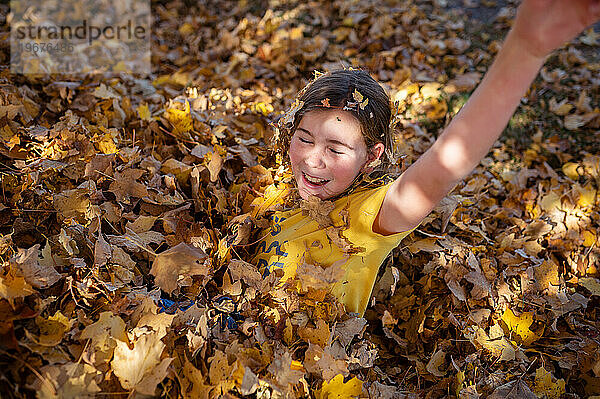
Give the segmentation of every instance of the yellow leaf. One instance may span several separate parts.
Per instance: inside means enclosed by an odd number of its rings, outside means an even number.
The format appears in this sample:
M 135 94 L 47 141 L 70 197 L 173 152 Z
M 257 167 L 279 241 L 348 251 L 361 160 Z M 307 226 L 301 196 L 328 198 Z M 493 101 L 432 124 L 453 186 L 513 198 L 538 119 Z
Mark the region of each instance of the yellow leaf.
M 222 238 L 219 242 L 217 252 L 218 258 L 221 263 L 219 264 L 223 264 L 225 263 L 229 260 L 231 256 L 230 251 L 231 247 L 230 246 L 225 238 Z
M 123 60 L 121 60 L 111 69 L 115 72 L 131 72 L 130 68 L 127 65 Z
M 590 291 L 592 295 L 600 296 L 600 280 L 591 277 L 587 277 L 585 278 L 580 278 L 578 281 L 578 285 L 579 285 L 585 288 Z
M 466 379 L 465 374 L 463 371 L 459 371 L 456 376 L 456 388 L 455 393 L 458 398 L 460 393 L 460 392 L 465 386 L 465 381 Z
M 519 317 L 515 316 L 511 309 L 506 309 L 502 317 L 502 319 L 507 326 L 508 330 L 513 333 L 512 337 L 514 338 L 515 334 L 521 339 L 524 345 L 529 345 L 541 337 L 529 329 L 533 322 L 533 312 L 524 312 Z
M 586 230 L 582 232 L 582 237 L 584 241 L 583 244 L 586 247 L 590 247 L 594 245 L 596 241 L 596 236 L 593 232 L 589 230 Z
M 594 205 L 596 197 L 596 190 L 590 182 L 584 186 L 577 184 L 574 186 L 579 193 L 578 205 L 583 208 Z
M 112 134 L 110 133 L 106 133 L 101 139 L 98 143 L 98 147 L 101 152 L 105 154 L 113 154 L 118 152 L 118 149 L 115 143 L 115 141 Z
M 256 112 L 258 112 L 266 116 L 273 112 L 274 111 L 274 107 L 270 104 L 269 104 L 262 102 L 258 102 L 260 103 L 256 103 L 255 108 Z
M 114 357 L 111 363 L 114 374 L 117 376 L 123 388 L 130 390 L 134 389 L 137 392 L 148 395 L 154 395 L 157 386 L 166 376 L 168 367 L 173 358 L 166 358 L 161 361 L 161 355 L 166 345 L 160 339 L 158 333 L 151 333 L 153 334 L 143 335 L 135 341 L 132 349 L 129 348 L 127 343 L 118 340 L 114 353 Z
M 184 37 L 189 35 L 194 32 L 194 27 L 188 22 L 187 22 L 180 26 L 178 30 L 181 35 L 184 36 Z
M 561 206 L 561 199 L 559 195 L 554 192 L 550 192 L 542 198 L 539 202 L 541 208 L 547 213 L 552 213 L 553 211 L 560 210 Z
M 568 162 L 562 166 L 562 170 L 565 175 L 569 178 L 573 180 L 577 180 L 579 178 L 579 174 L 577 170 L 578 166 L 580 166 L 576 163 Z
M 126 342 L 129 342 L 125 330 L 125 322 L 118 316 L 109 311 L 101 313 L 98 321 L 86 327 L 81 334 L 81 339 L 91 339 L 93 347 L 100 347 L 102 348 L 108 345 L 107 339 L 110 337 L 116 339 Z
M 142 105 L 138 106 L 137 111 L 140 118 L 140 119 L 148 121 L 152 120 L 151 119 L 151 113 L 147 104 L 140 104 Z
M 36 292 L 25 280 L 24 277 L 15 274 L 16 270 L 15 268 L 11 268 L 6 275 L 0 277 L 0 298 L 7 299 L 11 304 L 13 299 L 27 296 Z
M 262 216 L 266 211 L 279 204 L 283 204 L 286 198 L 290 191 L 290 187 L 286 184 L 280 185 L 279 186 L 271 185 L 266 188 L 262 197 L 258 197 L 253 200 L 250 207 L 253 207 L 252 216 L 254 218 Z
M 560 116 L 564 116 L 568 114 L 573 108 L 573 105 L 572 105 L 568 103 L 568 99 L 566 98 L 559 103 L 558 103 L 554 97 L 552 97 L 549 102 L 549 110 L 553 113 Z
M 559 379 L 554 382 L 551 373 L 543 368 L 545 367 L 541 367 L 536 370 L 535 384 L 534 389 L 534 393 L 539 397 L 544 397 L 548 399 L 558 399 L 566 392 L 565 387 L 565 382 L 563 379 Z
M 362 94 L 356 89 L 355 90 L 353 93 L 353 98 L 358 102 L 362 102 L 364 98 Z
M 344 378 L 343 374 L 338 374 L 328 382 L 324 382 L 321 388 L 316 393 L 315 397 L 318 399 L 351 399 L 362 395 L 362 386 L 363 382 L 355 377 L 350 380 L 346 383 L 343 382 Z
M 57 311 L 54 316 L 52 316 L 47 319 L 40 317 L 36 318 L 36 323 L 39 327 L 40 333 L 38 344 L 45 346 L 54 346 L 59 344 L 62 340 L 65 334 L 72 326 L 73 320 L 69 319 L 59 311 Z
M 172 107 L 166 110 L 164 115 L 167 120 L 173 125 L 175 133 L 184 133 L 188 132 L 192 130 L 193 124 L 192 116 L 191 116 L 189 103 L 186 101 L 184 106 L 184 110 L 182 110 Z

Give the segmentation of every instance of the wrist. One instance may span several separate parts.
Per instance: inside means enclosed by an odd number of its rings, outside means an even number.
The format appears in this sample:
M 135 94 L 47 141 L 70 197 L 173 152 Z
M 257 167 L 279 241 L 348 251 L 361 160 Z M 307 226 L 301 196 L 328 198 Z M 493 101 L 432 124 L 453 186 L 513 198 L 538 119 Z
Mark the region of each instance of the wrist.
M 519 58 L 524 58 L 525 61 L 530 61 L 534 63 L 538 63 L 543 64 L 545 60 L 551 52 L 546 50 L 540 45 L 535 43 L 535 42 L 522 37 L 515 29 L 511 29 L 507 35 L 503 44 L 502 49 L 513 53 L 514 54 L 518 54 Z

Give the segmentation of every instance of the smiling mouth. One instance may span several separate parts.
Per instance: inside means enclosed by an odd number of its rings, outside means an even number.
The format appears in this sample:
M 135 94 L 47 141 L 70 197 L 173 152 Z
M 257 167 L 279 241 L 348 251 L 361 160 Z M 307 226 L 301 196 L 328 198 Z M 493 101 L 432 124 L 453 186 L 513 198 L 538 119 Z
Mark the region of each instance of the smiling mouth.
M 302 173 L 303 178 L 304 176 L 304 180 L 312 186 L 321 186 L 325 184 L 330 181 L 330 180 L 313 177 L 303 172 Z

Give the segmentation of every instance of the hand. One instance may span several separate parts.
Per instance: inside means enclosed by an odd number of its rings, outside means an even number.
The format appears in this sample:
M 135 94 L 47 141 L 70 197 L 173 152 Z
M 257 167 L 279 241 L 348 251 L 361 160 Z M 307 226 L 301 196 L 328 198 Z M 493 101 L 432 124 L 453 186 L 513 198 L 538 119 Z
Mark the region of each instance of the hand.
M 556 48 L 571 40 L 588 26 L 600 19 L 600 0 L 524 0 L 520 6 L 510 36 L 518 41 L 534 56 L 539 57 L 545 57 Z

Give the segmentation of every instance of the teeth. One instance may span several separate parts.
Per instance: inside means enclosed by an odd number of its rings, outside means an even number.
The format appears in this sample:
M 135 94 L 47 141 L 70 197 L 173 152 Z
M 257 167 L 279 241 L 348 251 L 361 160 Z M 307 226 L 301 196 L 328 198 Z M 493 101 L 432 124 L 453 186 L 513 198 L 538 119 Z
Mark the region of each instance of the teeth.
M 324 179 L 312 178 L 312 177 L 306 174 L 304 174 L 305 178 L 311 183 L 316 184 L 321 184 L 326 182 L 330 180 Z

